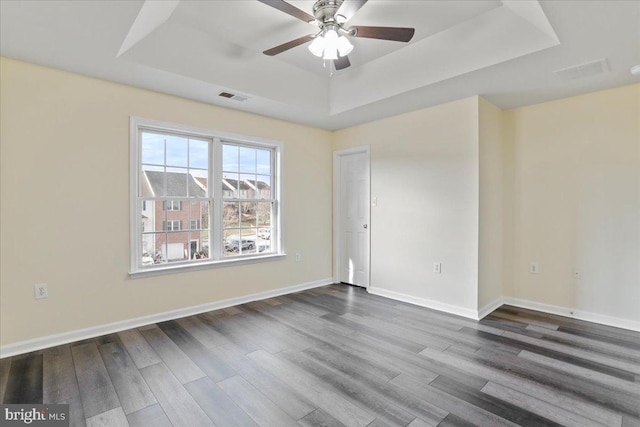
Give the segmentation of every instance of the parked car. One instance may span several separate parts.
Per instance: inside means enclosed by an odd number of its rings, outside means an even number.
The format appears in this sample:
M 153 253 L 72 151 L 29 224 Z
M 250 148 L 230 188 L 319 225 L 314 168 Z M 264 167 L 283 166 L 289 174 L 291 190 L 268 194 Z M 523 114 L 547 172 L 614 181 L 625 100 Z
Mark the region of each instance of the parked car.
M 260 239 L 269 240 L 270 240 L 271 230 L 267 228 L 268 229 L 260 229 L 258 232 L 258 236 Z
M 240 240 L 238 239 L 230 239 L 225 245 L 225 249 L 228 251 L 237 251 L 241 244 L 242 250 L 250 250 L 255 249 L 255 243 L 253 240 L 245 239 Z

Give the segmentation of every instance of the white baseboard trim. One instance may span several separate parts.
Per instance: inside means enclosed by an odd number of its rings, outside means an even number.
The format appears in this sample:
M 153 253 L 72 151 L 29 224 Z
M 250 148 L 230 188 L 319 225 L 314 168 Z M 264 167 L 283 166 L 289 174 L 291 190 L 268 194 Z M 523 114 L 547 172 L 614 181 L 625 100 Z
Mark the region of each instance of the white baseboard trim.
M 620 318 L 587 311 L 541 303 L 527 300 L 510 297 L 502 297 L 502 303 L 518 307 L 577 319 L 596 323 L 640 332 L 640 322 L 629 319 Z
M 632 320 L 605 315 L 587 311 L 552 305 L 521 299 L 510 297 L 500 297 L 483 307 L 478 311 L 427 299 L 416 297 L 409 295 L 374 287 L 369 288 L 370 293 L 392 299 L 457 315 L 476 320 L 480 320 L 504 304 L 518 307 L 576 319 L 640 332 L 640 322 Z
M 486 305 L 478 311 L 477 316 L 477 320 L 481 320 L 482 319 L 495 310 L 504 304 L 505 304 L 505 299 L 504 297 L 500 297 Z
M 250 302 L 274 297 L 332 284 L 333 278 L 324 279 L 292 286 L 209 303 L 136 318 L 77 330 L 37 338 L 18 342 L 0 347 L 0 358 L 9 357 L 68 343 L 129 329 L 197 314 Z
M 380 296 L 404 302 L 453 314 L 472 319 L 477 321 L 477 311 L 475 310 L 427 299 L 413 296 L 410 295 L 375 287 L 370 287 L 368 290 L 369 293 Z

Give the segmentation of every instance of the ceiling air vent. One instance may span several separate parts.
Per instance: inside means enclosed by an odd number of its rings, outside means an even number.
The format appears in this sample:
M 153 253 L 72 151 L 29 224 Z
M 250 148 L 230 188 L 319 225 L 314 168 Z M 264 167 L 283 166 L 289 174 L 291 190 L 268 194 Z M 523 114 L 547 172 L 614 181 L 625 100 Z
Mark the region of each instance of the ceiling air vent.
M 573 80 L 581 78 L 588 77 L 609 72 L 609 69 L 606 58 L 570 67 L 554 71 L 555 74 L 559 76 L 563 80 Z
M 221 97 L 230 99 L 241 102 L 245 101 L 249 99 L 249 97 L 235 94 L 229 92 L 223 91 L 217 95 Z

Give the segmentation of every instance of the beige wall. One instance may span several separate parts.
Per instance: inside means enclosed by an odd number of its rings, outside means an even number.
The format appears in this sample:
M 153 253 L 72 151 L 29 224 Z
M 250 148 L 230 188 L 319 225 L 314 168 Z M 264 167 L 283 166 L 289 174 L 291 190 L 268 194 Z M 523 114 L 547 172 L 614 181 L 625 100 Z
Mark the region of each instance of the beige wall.
M 371 196 L 377 198 L 377 206 L 371 209 L 371 287 L 470 310 L 477 309 L 478 231 L 478 98 L 473 97 L 361 125 L 336 132 L 334 136 L 334 150 L 366 145 L 371 146 Z M 433 262 L 442 262 L 442 274 L 433 274 Z
M 3 58 L 0 63 L 1 123 L 1 244 L 0 329 L 1 343 L 5 344 L 274 289 L 331 277 L 331 134 L 326 131 L 209 105 Z M 136 279 L 129 279 L 129 116 L 135 116 L 284 141 L 285 247 L 289 253 L 302 252 L 302 261 L 297 263 L 290 255 L 285 260 Z M 49 299 L 34 301 L 35 283 L 48 283 Z
M 503 111 L 490 103 L 480 96 L 478 100 L 479 152 L 479 213 L 478 308 L 481 309 L 502 296 L 503 256 L 504 233 L 503 228 L 508 219 L 504 217 L 503 206 L 504 191 L 503 187 L 505 142 L 503 138 Z
M 371 287 L 474 312 L 502 295 L 631 320 L 640 320 L 640 84 L 503 112 L 477 96 L 349 128 L 334 133 L 6 59 L 0 59 L 0 233 L 0 343 L 6 344 L 327 278 L 331 276 L 331 150 L 371 145 L 371 194 L 379 200 L 371 215 Z M 289 253 L 302 252 L 302 261 L 286 260 L 137 279 L 128 278 L 129 242 L 129 116 L 137 116 L 284 141 L 285 247 Z M 34 301 L 33 284 L 49 283 L 49 299 Z M 528 271 L 530 261 L 539 261 L 540 273 L 532 276 Z M 442 275 L 432 273 L 432 264 L 442 261 Z M 581 271 L 582 279 L 572 278 L 573 268 Z
M 561 306 L 624 319 L 640 321 L 640 84 L 637 84 L 522 108 L 507 112 L 507 132 L 513 144 L 513 274 L 506 277 L 505 295 L 552 305 Z M 540 274 L 529 274 L 530 261 L 539 261 Z M 579 269 L 582 279 L 572 278 L 572 269 Z

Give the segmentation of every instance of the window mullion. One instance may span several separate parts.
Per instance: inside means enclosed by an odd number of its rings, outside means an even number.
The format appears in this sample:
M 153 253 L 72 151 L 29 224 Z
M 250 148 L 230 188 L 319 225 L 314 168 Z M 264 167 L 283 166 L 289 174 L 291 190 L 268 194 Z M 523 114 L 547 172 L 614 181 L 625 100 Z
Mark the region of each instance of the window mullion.
M 223 193 L 222 188 L 222 169 L 223 165 L 222 158 L 222 144 L 219 138 L 214 138 L 210 154 L 211 166 L 209 170 L 209 181 L 212 186 L 210 189 L 210 197 L 212 196 L 214 200 L 210 204 L 212 211 L 210 215 L 210 246 L 213 251 L 213 259 L 219 260 L 223 258 L 223 204 L 222 197 Z

